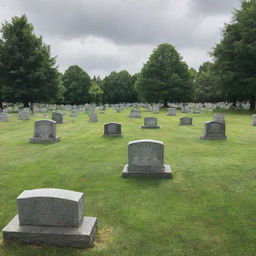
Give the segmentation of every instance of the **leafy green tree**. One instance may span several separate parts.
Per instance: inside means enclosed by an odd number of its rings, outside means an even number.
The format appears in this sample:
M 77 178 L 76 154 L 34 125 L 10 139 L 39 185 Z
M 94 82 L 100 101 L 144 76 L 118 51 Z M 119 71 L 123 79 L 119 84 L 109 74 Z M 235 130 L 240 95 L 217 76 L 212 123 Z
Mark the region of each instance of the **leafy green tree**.
M 92 84 L 89 90 L 89 93 L 91 101 L 92 102 L 97 104 L 102 103 L 103 91 L 103 89 L 101 87 L 97 82 L 93 81 L 92 80 Z
M 91 85 L 91 80 L 89 76 L 83 69 L 76 65 L 72 65 L 64 72 L 63 79 L 63 84 L 65 88 L 65 90 L 64 94 L 65 102 L 71 104 L 83 104 L 87 102 L 89 102 L 89 89 Z
M 138 91 L 140 98 L 145 101 L 152 102 L 163 102 L 166 106 L 168 101 L 176 102 L 183 101 L 187 101 L 191 99 L 192 95 L 192 79 L 186 63 L 182 61 L 182 58 L 173 46 L 169 44 L 165 43 L 160 45 L 154 50 L 147 63 L 143 67 L 139 76 L 136 83 L 136 87 Z
M 111 74 L 103 79 L 102 86 L 104 92 L 103 97 L 104 102 L 107 103 L 112 103 L 131 102 L 135 102 L 137 98 L 136 96 L 136 92 L 134 86 L 134 80 L 130 74 L 125 70 L 118 72 L 111 72 Z
M 214 64 L 210 62 L 205 62 L 200 66 L 199 71 L 195 77 L 194 85 L 195 93 L 195 101 L 200 102 L 215 102 L 220 101 L 222 98 L 223 100 L 220 89 L 218 85 L 218 81 L 215 74 L 214 75 L 213 68 Z
M 255 110 L 256 88 L 256 24 L 256 0 L 243 0 L 241 3 L 241 8 L 236 10 L 234 13 L 232 22 L 230 24 L 226 24 L 223 30 L 223 37 L 220 43 L 217 44 L 212 54 L 215 58 L 215 73 L 219 76 L 223 91 L 228 99 L 234 102 L 237 100 L 250 100 L 250 109 Z
M 59 92 L 60 84 L 60 75 L 55 65 L 55 57 L 51 57 L 50 51 L 50 47 L 43 43 L 42 37 L 37 37 L 33 32 L 33 26 L 29 24 L 25 15 L 20 16 L 22 17 L 13 17 L 11 23 L 6 22 L 2 24 L 2 27 L 0 31 L 2 34 L 2 39 L 0 39 L 0 89 L 1 101 L 14 102 L 23 102 L 25 106 L 28 106 L 29 102 L 54 102 L 56 99 Z

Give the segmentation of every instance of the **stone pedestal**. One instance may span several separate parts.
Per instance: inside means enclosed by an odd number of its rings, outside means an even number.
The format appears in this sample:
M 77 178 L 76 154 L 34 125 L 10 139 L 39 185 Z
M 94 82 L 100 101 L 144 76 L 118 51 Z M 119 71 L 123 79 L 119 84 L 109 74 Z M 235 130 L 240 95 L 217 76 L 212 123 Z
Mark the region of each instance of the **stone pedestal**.
M 17 198 L 18 210 L 19 214 L 15 216 L 7 226 L 3 230 L 3 239 L 6 241 L 17 241 L 31 244 L 40 245 L 46 244 L 48 245 L 64 247 L 69 247 L 86 248 L 91 246 L 97 227 L 97 217 L 83 217 L 83 193 L 59 189 L 36 189 L 34 190 L 26 190 Z
M 128 165 L 125 165 L 123 170 L 123 174 L 122 174 L 124 178 L 129 177 L 142 177 L 165 178 L 172 178 L 171 166 L 164 164 L 164 145 L 161 141 L 147 140 L 139 140 L 137 141 L 133 141 L 128 144 Z

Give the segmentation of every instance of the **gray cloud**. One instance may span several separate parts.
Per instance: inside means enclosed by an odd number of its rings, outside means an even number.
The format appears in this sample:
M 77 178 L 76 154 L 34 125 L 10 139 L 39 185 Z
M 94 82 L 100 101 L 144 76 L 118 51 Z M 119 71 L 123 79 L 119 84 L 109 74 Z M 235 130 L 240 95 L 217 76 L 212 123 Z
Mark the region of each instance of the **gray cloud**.
M 36 33 L 42 35 L 45 41 L 52 46 L 52 53 L 58 55 L 58 61 L 61 71 L 72 64 L 77 64 L 87 69 L 89 73 L 99 71 L 102 75 L 112 70 L 127 69 L 131 72 L 137 72 L 149 56 L 154 47 L 159 44 L 165 42 L 173 44 L 183 55 L 188 64 L 196 68 L 200 65 L 200 61 L 209 59 L 207 53 L 220 38 L 220 29 L 224 23 L 229 21 L 232 9 L 238 5 L 239 0 L 227 0 L 221 1 L 209 0 L 109 0 L 5 0 L 0 0 L 0 17 L 7 19 L 15 15 L 27 14 L 30 23 L 34 25 Z

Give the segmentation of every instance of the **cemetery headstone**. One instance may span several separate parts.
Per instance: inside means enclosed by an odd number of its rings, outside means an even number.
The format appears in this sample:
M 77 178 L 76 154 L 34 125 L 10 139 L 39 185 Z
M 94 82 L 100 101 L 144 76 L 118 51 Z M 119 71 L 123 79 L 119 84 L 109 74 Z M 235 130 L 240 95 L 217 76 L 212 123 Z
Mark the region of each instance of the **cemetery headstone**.
M 0 122 L 8 122 L 8 114 L 3 112 L 0 112 Z
M 171 116 L 176 116 L 176 108 L 168 108 L 168 114 L 166 115 Z
M 97 113 L 93 112 L 91 112 L 88 114 L 89 118 L 89 122 L 97 122 L 98 120 Z
M 224 114 L 220 113 L 216 114 L 215 113 L 213 117 L 214 121 L 222 122 L 225 122 L 225 118 Z
M 128 144 L 128 164 L 124 166 L 123 173 L 123 177 L 145 177 L 166 178 L 171 178 L 172 174 L 170 165 L 164 164 L 164 146 L 163 142 L 159 141 L 151 140 L 139 140 L 137 141 L 133 141 Z
M 59 112 L 52 112 L 52 120 L 56 122 L 56 124 L 62 124 L 63 122 L 63 114 Z
M 28 111 L 23 111 L 25 110 L 21 111 L 18 113 L 18 120 L 29 120 L 30 118 L 30 112 Z
M 121 128 L 121 124 L 112 122 L 113 123 L 108 123 L 104 124 L 104 134 L 103 136 L 107 137 L 111 136 L 115 137 L 122 136 Z
M 188 117 L 183 117 L 181 118 L 180 119 L 180 126 L 191 126 L 192 124 L 192 118 Z
M 140 127 L 142 128 L 151 129 L 155 129 L 160 128 L 157 124 L 157 118 L 153 117 L 147 117 L 145 118 L 144 119 L 144 126 Z
M 253 120 L 253 124 L 251 125 L 256 126 L 256 114 L 255 114 L 252 116 Z
M 39 245 L 45 244 L 54 246 L 84 248 L 90 247 L 94 239 L 94 237 L 97 227 L 97 217 L 83 217 L 84 197 L 83 193 L 68 190 L 48 188 L 42 188 L 44 189 L 25 190 L 17 197 L 18 213 L 3 230 L 3 239 L 6 241 L 15 241 L 32 244 Z
M 34 143 L 51 143 L 58 142 L 60 139 L 60 137 L 57 137 L 56 134 L 56 122 L 51 120 L 39 120 L 35 122 L 34 127 L 34 137 L 29 139 L 29 142 Z
M 227 138 L 225 132 L 225 124 L 224 122 L 214 121 L 210 121 L 205 123 L 205 132 L 204 136 L 201 137 L 201 139 L 208 140 L 226 140 Z
M 130 116 L 128 117 L 133 118 L 141 118 L 140 110 L 134 109 L 132 109 L 130 113 Z

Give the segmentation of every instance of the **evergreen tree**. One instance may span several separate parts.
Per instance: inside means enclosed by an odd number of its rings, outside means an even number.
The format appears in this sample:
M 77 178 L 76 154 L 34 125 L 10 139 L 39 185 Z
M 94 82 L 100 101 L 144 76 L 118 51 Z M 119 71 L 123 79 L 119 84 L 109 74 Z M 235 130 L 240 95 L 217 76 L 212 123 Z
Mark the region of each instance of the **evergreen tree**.
M 2 34 L 2 39 L 0 39 L 0 93 L 2 101 L 13 102 L 23 102 L 26 107 L 29 102 L 54 102 L 56 99 L 59 92 L 60 82 L 60 75 L 55 65 L 55 57 L 51 57 L 50 51 L 50 47 L 43 43 L 42 37 L 37 37 L 33 32 L 33 26 L 29 24 L 25 15 L 18 17 L 13 17 L 11 23 L 5 22 L 0 30 Z

